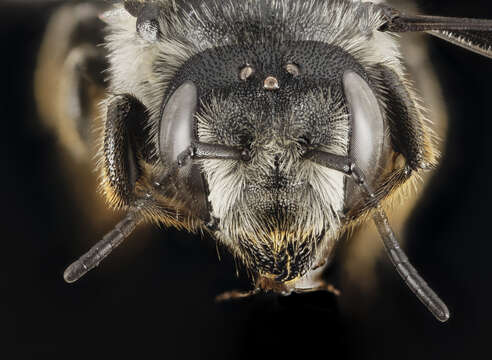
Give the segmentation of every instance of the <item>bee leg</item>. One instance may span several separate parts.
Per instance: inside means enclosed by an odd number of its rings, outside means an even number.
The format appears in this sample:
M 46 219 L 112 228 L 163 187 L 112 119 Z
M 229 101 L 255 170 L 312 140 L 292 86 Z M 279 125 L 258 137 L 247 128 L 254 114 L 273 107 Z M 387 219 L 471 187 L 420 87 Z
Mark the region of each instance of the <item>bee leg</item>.
M 109 200 L 116 206 L 129 206 L 134 203 L 136 197 L 135 190 L 136 183 L 142 172 L 139 160 L 149 160 L 150 152 L 145 142 L 146 136 L 145 131 L 147 120 L 147 114 L 145 106 L 137 99 L 131 95 L 124 95 L 116 95 L 109 99 L 107 109 L 107 116 L 104 124 L 102 169 L 103 173 L 103 187 Z

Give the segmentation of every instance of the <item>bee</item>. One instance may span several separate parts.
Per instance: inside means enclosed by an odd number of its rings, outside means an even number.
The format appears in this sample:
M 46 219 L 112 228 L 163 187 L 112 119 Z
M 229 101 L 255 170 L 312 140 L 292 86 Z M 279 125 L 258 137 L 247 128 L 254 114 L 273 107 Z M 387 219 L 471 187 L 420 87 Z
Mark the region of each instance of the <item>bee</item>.
M 224 293 L 219 299 L 238 298 L 269 290 L 283 295 L 320 290 L 338 291 L 320 279 L 320 271 L 329 264 L 341 236 L 369 220 L 374 222 L 391 262 L 411 290 L 439 321 L 448 321 L 450 314 L 446 305 L 416 271 L 401 248 L 386 216 L 405 188 L 412 186 L 422 174 L 438 165 L 438 140 L 406 72 L 395 33 L 425 32 L 485 56 L 492 57 L 492 21 L 407 14 L 381 3 L 343 0 L 256 0 L 234 1 L 129 0 L 113 4 L 77 4 L 91 36 L 105 32 L 104 47 L 97 47 L 91 38 L 80 39 L 70 67 L 72 100 L 65 110 L 73 115 L 61 118 L 55 128 L 69 127 L 73 136 L 67 147 L 77 144 L 80 152 L 88 142 L 91 115 L 90 94 L 98 93 L 101 100 L 101 123 L 95 139 L 102 192 L 112 208 L 127 210 L 127 214 L 102 240 L 64 271 L 65 280 L 72 284 L 96 266 L 127 238 L 140 223 L 153 222 L 193 232 L 208 232 L 241 262 L 253 280 L 252 291 Z M 60 125 L 69 118 L 71 125 Z

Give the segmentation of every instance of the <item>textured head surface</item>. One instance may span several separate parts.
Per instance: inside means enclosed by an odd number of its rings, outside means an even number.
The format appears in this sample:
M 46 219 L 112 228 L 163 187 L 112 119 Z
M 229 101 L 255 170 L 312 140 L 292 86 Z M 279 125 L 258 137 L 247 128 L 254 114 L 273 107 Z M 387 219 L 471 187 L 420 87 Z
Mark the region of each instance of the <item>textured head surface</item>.
M 138 36 L 136 29 L 137 19 L 120 6 L 104 18 L 109 24 L 109 35 L 107 39 L 107 46 L 110 51 L 110 66 L 111 90 L 116 93 L 130 92 L 143 101 L 155 117 L 159 115 L 162 97 L 179 68 L 193 56 L 207 50 L 219 47 L 235 45 L 248 46 L 253 49 L 262 44 L 281 44 L 287 41 L 314 41 L 339 47 L 354 57 L 368 72 L 371 65 L 384 63 L 401 71 L 398 59 L 399 54 L 396 43 L 390 35 L 375 31 L 383 22 L 382 15 L 369 3 L 355 2 L 343 0 L 324 1 L 314 0 L 303 1 L 285 0 L 260 1 L 256 0 L 236 1 L 205 0 L 201 1 L 178 1 L 158 0 L 153 2 L 160 9 L 158 20 L 161 34 L 157 41 L 150 42 Z M 304 57 L 313 57 L 307 53 Z
M 173 91 L 186 81 L 192 81 L 198 88 L 199 106 L 195 115 L 197 140 L 208 143 L 245 147 L 251 151 L 252 159 L 247 163 L 230 160 L 204 160 L 200 164 L 207 187 L 211 216 L 219 220 L 215 236 L 249 267 L 261 275 L 283 281 L 301 277 L 332 248 L 341 228 L 339 213 L 344 209 L 345 181 L 344 175 L 302 159 L 306 144 L 335 154 L 347 156 L 350 136 L 350 122 L 343 94 L 342 80 L 345 70 L 354 70 L 370 82 L 376 65 L 384 64 L 400 75 L 401 71 L 396 44 L 390 36 L 376 31 L 383 22 L 381 15 L 371 4 L 351 1 L 303 1 L 283 0 L 261 1 L 156 1 L 159 37 L 139 36 L 136 30 L 137 20 L 121 7 L 105 17 L 111 28 L 106 44 L 110 51 L 112 93 L 132 93 L 149 109 L 149 123 L 155 148 L 158 152 L 159 123 L 163 107 Z M 241 79 L 240 72 L 246 66 L 254 70 L 247 79 Z M 268 77 L 276 79 L 275 88 L 264 88 Z M 298 67 L 299 73 L 293 74 L 285 69 L 290 63 Z

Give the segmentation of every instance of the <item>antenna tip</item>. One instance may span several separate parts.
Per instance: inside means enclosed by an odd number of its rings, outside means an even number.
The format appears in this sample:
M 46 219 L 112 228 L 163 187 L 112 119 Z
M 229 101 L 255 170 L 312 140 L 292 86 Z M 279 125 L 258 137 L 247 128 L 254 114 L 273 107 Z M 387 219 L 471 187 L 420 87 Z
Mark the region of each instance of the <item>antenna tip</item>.
M 77 261 L 73 263 L 65 270 L 63 275 L 65 282 L 69 283 L 73 283 L 75 282 L 83 276 L 87 271 L 87 270 L 83 265 L 82 267 L 80 263 L 81 262 Z
M 446 306 L 442 311 L 441 313 L 436 316 L 439 321 L 444 323 L 448 321 L 450 317 L 450 313 L 448 308 Z

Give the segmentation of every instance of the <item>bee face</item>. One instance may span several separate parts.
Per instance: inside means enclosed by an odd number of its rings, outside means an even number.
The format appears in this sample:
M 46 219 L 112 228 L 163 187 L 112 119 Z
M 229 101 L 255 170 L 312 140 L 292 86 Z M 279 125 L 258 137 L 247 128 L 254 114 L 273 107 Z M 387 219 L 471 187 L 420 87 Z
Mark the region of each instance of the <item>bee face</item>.
M 318 165 L 302 157 L 311 148 L 322 149 L 341 156 L 348 155 L 349 137 L 349 117 L 341 85 L 344 71 L 361 67 L 350 55 L 339 48 L 313 42 L 292 42 L 280 46 L 270 42 L 255 48 L 248 45 L 220 47 L 198 54 L 185 63 L 172 82 L 171 89 L 181 89 L 182 84 L 191 83 L 195 86 L 198 99 L 193 117 L 187 117 L 199 142 L 247 149 L 251 156 L 247 161 L 239 160 L 228 161 L 213 159 L 202 161 L 197 174 L 202 173 L 208 196 L 208 216 L 218 221 L 215 235 L 232 249 L 247 265 L 253 273 L 268 274 L 284 282 L 305 274 L 336 237 L 341 225 L 339 215 L 344 209 L 345 177 L 338 172 Z M 168 136 L 175 140 L 180 135 L 174 132 Z M 325 56 L 304 57 L 306 53 Z M 171 161 L 178 151 L 163 161 Z M 332 66 L 334 58 L 340 67 Z M 164 109 L 170 108 L 164 101 Z
M 160 21 L 158 37 L 141 36 L 141 24 L 148 11 L 137 12 L 136 28 L 132 28 L 132 42 L 120 29 L 122 21 L 116 23 L 116 29 L 109 38 L 114 90 L 127 92 L 130 88 L 149 110 L 148 126 L 153 137 L 152 145 L 156 154 L 152 170 L 141 174 L 142 183 L 159 185 L 149 189 L 158 203 L 153 210 L 159 221 L 167 221 L 174 205 L 187 225 L 214 223 L 213 234 L 256 275 L 269 277 L 281 282 L 301 277 L 322 260 L 333 246 L 345 225 L 341 218 L 357 205 L 360 193 L 348 184 L 344 174 L 306 159 L 304 154 L 313 149 L 341 156 L 349 156 L 353 129 L 343 84 L 346 72 L 354 72 L 376 89 L 377 79 L 373 66 L 393 56 L 393 47 L 382 46 L 390 37 L 373 32 L 382 20 L 369 6 L 354 7 L 347 3 L 319 5 L 321 13 L 286 2 L 280 7 L 239 5 L 228 10 L 207 2 L 198 11 L 186 13 L 186 5 L 174 15 L 171 9 L 161 8 L 161 13 L 150 22 Z M 204 159 L 190 163 L 162 181 L 163 173 L 167 173 L 177 158 L 194 142 L 243 149 L 249 153 L 248 159 Z M 322 13 L 334 10 L 333 25 L 347 30 L 334 32 L 317 24 Z M 123 67 L 121 60 L 131 52 L 140 54 L 131 68 Z M 302 28 L 296 27 L 297 15 L 307 11 L 311 18 Z M 186 29 L 168 20 L 174 16 L 185 18 Z M 343 15 L 342 9 L 360 24 L 354 27 Z M 241 21 L 230 17 L 229 10 L 241 16 Z M 177 34 L 186 34 L 186 40 L 177 39 Z M 380 180 L 380 171 L 369 180 Z M 394 58 L 394 68 L 399 69 L 400 63 Z M 369 63 L 364 55 L 372 53 Z M 383 151 L 368 149 L 368 153 Z M 284 5 L 290 11 L 281 11 Z

